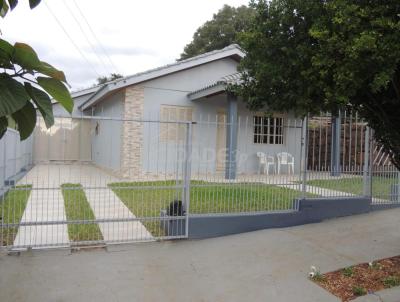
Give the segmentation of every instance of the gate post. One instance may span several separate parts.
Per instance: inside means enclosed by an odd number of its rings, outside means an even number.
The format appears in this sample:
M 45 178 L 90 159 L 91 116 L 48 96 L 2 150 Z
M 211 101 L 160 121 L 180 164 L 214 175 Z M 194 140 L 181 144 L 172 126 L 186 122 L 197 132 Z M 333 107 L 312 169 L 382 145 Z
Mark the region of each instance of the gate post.
M 189 224 L 190 202 L 190 196 L 191 168 L 192 146 L 192 126 L 193 122 L 188 122 L 186 125 L 186 139 L 185 154 L 183 182 L 184 182 L 183 193 L 183 203 L 185 211 L 185 236 L 188 236 L 189 232 Z
M 336 115 L 337 116 L 332 116 L 331 123 L 331 176 L 340 176 L 341 172 L 340 165 L 341 141 L 341 113 L 340 109 Z
M 301 141 L 302 147 L 301 149 L 304 154 L 303 157 L 303 163 L 302 168 L 303 170 L 301 174 L 302 180 L 302 198 L 305 199 L 306 197 L 307 185 L 307 181 L 308 151 L 308 143 L 309 145 L 308 138 L 308 113 L 304 118 L 302 124 L 302 137 Z
M 370 129 L 367 125 L 365 132 L 364 151 L 364 155 L 363 176 L 363 195 L 367 197 L 370 197 L 372 192 L 371 191 L 371 178 L 372 176 L 370 172 L 370 168 L 371 164 L 370 162 L 371 158 L 370 153 Z

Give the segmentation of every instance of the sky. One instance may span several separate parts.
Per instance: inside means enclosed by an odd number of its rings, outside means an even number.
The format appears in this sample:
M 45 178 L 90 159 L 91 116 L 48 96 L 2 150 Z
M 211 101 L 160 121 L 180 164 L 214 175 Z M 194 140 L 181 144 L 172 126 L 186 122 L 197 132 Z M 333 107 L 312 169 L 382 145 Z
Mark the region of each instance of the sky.
M 18 6 L 4 18 L 0 20 L 1 37 L 12 43 L 17 42 L 27 43 L 34 48 L 41 60 L 47 62 L 64 71 L 72 91 L 92 86 L 96 81 L 97 77 L 107 75 L 111 73 L 119 73 L 125 76 L 174 62 L 182 52 L 185 45 L 190 42 L 196 29 L 209 19 L 225 4 L 233 6 L 247 5 L 249 0 L 115 0 L 111 1 L 101 0 L 43 0 L 35 9 L 30 10 L 27 0 L 20 0 Z

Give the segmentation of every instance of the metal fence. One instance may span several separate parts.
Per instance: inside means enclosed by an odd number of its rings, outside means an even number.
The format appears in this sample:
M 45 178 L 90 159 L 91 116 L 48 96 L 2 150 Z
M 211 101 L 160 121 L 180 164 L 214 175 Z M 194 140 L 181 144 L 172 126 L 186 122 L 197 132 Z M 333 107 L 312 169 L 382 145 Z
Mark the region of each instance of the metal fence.
M 54 126 L 48 131 L 40 118 L 32 138 L 33 168 L 25 176 L 12 186 L 0 201 L 1 226 L 0 245 L 16 249 L 30 247 L 62 247 L 144 241 L 188 237 L 190 215 L 242 214 L 298 211 L 299 199 L 309 197 L 371 196 L 373 203 L 398 203 L 398 172 L 374 144 L 372 134 L 358 116 L 344 113 L 337 117 L 326 114 L 301 120 L 288 114 L 274 116 L 251 114 L 241 116 L 235 121 L 229 121 L 224 112 L 205 116 L 184 112 L 181 116 L 177 114 L 140 120 L 101 116 L 58 117 Z

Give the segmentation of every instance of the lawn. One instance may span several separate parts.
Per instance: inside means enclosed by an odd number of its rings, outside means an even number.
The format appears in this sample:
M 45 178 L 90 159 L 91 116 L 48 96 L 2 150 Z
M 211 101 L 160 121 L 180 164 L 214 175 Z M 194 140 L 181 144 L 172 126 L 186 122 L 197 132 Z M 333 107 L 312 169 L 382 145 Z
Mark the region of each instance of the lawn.
M 328 189 L 349 193 L 356 195 L 363 195 L 363 177 L 350 177 L 352 178 L 328 179 L 322 179 L 324 180 L 317 179 L 308 181 L 307 184 Z M 397 178 L 372 177 L 372 196 L 376 198 L 386 199 L 390 199 L 391 189 L 391 184 L 397 184 L 398 182 Z
M 293 208 L 293 202 L 295 198 L 299 197 L 300 192 L 292 189 L 282 188 L 275 186 L 256 183 L 232 183 L 228 184 L 214 183 L 209 183 L 201 181 L 192 181 L 190 193 L 190 214 L 254 212 L 259 211 L 288 210 Z M 175 188 L 176 184 L 175 181 L 155 181 L 151 182 L 125 182 L 108 184 L 109 186 L 132 212 L 136 217 L 160 217 L 160 209 L 166 209 L 170 203 L 176 199 L 182 200 L 182 188 Z M 161 229 L 158 221 L 142 221 L 147 229 L 155 236 L 161 235 Z
M 0 199 L 0 218 L 1 224 L 6 224 L 19 223 L 22 217 L 30 194 L 32 186 L 30 185 L 25 185 L 21 186 L 17 186 L 11 189 L 6 193 L 4 197 Z M 2 246 L 6 246 L 13 245 L 16 236 L 18 231 L 18 227 L 1 227 L 0 232 L 0 242 Z
M 87 200 L 86 196 L 80 184 L 74 184 L 69 183 L 61 185 L 67 219 L 68 221 L 87 220 L 94 220 L 95 216 L 92 210 L 90 205 Z M 70 240 L 75 242 L 80 241 L 97 241 L 104 240 L 98 224 L 68 224 L 68 232 Z

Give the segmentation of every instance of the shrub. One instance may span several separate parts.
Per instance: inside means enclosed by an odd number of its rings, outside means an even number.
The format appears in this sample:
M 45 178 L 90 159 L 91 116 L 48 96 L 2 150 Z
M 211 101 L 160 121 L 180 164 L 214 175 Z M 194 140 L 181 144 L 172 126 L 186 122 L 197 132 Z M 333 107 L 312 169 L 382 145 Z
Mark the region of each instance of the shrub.
M 353 286 L 352 290 L 354 295 L 359 296 L 366 295 L 367 293 L 366 289 L 362 287 L 358 286 Z
M 347 277 L 351 277 L 354 273 L 354 271 L 352 267 L 347 267 L 349 268 L 345 268 L 342 270 L 342 274 Z
M 383 283 L 386 288 L 390 288 L 392 287 L 399 286 L 400 284 L 400 278 L 396 276 L 390 276 L 384 279 L 383 278 Z

